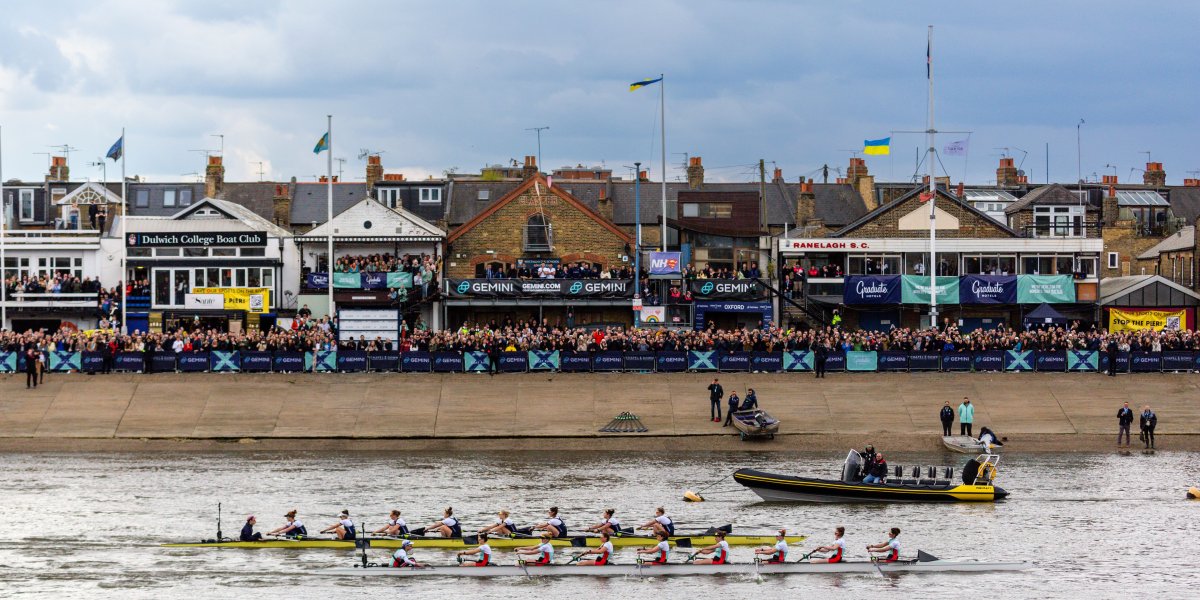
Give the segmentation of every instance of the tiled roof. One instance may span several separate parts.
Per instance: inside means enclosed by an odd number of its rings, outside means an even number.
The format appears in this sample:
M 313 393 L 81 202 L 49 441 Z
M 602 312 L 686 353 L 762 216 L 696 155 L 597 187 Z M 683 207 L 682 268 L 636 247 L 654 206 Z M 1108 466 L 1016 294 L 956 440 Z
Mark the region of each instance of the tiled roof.
M 1137 256 L 1138 259 L 1157 259 L 1161 253 L 1182 250 L 1190 249 L 1194 248 L 1195 242 L 1195 226 L 1185 226 L 1176 233 L 1164 239 L 1154 246 Z
M 296 226 L 304 226 L 313 223 L 324 223 L 327 215 L 327 183 L 307 182 L 294 184 L 291 206 L 291 225 Z M 367 196 L 365 182 L 337 183 L 332 185 L 333 199 L 333 216 L 356 204 Z
M 225 200 L 238 204 L 247 208 L 268 221 L 274 221 L 273 199 L 276 185 L 291 186 L 287 183 L 259 182 L 226 182 L 223 186 L 221 197 Z
M 1005 208 L 1005 214 L 1013 214 L 1032 205 L 1080 205 L 1080 197 L 1060 184 L 1051 184 L 1042 186 L 1031 191 Z

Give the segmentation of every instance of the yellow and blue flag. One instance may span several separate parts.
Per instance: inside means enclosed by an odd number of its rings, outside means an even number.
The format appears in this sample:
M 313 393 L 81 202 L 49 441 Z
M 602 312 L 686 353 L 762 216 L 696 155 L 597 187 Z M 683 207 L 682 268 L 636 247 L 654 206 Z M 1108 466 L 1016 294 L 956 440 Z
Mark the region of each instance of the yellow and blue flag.
M 329 149 L 329 134 L 327 131 L 319 140 L 313 150 L 314 154 L 318 154 L 324 151 Z
M 864 140 L 864 154 L 869 155 L 890 155 L 890 137 L 873 140 Z
M 661 82 L 663 78 L 661 75 L 660 77 L 652 79 L 647 79 L 630 84 L 630 88 L 629 91 L 631 92 L 643 87 L 656 83 Z
M 123 154 L 123 134 L 110 148 L 105 157 L 115 161 L 120 159 Z

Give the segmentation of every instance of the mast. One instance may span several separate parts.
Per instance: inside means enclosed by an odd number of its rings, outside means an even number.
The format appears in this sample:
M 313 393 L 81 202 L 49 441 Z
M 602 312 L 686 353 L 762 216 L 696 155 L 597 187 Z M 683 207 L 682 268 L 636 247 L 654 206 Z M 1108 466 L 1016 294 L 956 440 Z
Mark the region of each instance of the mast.
M 666 167 L 665 134 L 665 78 L 663 74 L 660 74 L 660 110 L 661 114 L 660 118 L 661 128 L 661 171 L 662 175 L 661 190 L 661 251 L 667 251 L 667 195 L 666 186 L 667 182 Z
M 930 204 L 930 228 L 929 232 L 930 246 L 930 310 L 931 326 L 936 328 L 938 324 L 938 314 L 936 292 L 936 283 L 938 268 L 936 246 L 936 187 L 934 162 L 936 149 L 935 144 L 936 131 L 934 127 L 934 91 L 932 73 L 932 37 L 933 27 L 931 24 L 928 28 L 927 51 L 928 109 L 928 127 L 927 131 L 928 147 L 928 169 Z

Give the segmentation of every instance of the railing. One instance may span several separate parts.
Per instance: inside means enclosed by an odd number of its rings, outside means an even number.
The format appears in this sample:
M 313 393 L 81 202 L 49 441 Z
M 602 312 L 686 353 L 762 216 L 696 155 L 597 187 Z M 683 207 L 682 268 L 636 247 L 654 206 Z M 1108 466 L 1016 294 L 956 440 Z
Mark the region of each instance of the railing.
M 1022 226 L 1019 230 L 1023 237 L 1038 239 L 1094 239 L 1102 237 L 1100 223 L 1095 221 L 1090 221 L 1078 224 L 1070 223 L 1055 224 L 1051 223 L 1045 224 L 1033 224 Z
M 66 308 L 77 307 L 94 307 L 98 305 L 98 293 L 30 293 L 18 291 L 16 292 L 6 292 L 5 297 L 5 306 L 10 308 L 19 307 L 23 308 L 46 307 Z
M 7 230 L 3 232 L 4 241 L 5 245 L 40 244 L 98 244 L 101 237 L 101 232 L 97 230 L 59 230 L 47 229 L 45 230 Z

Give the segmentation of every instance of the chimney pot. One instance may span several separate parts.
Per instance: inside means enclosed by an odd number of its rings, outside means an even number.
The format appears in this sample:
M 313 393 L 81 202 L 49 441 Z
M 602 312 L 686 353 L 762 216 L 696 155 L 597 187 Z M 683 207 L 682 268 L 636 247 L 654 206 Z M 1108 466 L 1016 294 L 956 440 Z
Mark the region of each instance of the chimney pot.
M 639 172 L 638 177 L 640 181 L 648 181 L 648 172 L 649 171 L 643 170 Z
M 222 157 L 218 155 L 215 156 L 211 154 L 208 158 L 208 166 L 218 166 L 222 165 Z
M 687 176 L 689 189 L 698 189 L 704 184 L 704 169 L 702 165 L 702 158 L 699 156 L 689 157 L 689 165 L 687 169 Z
M 1109 185 L 1107 189 L 1107 193 L 1108 197 L 1114 197 L 1116 196 L 1116 192 L 1115 187 L 1114 185 Z
M 957 187 L 956 195 L 961 198 L 965 196 L 965 184 L 960 181 Z
M 779 181 L 783 179 L 782 169 L 780 168 L 775 168 L 773 178 L 775 181 Z
M 1200 187 L 1200 179 L 1184 179 L 1184 187 Z

